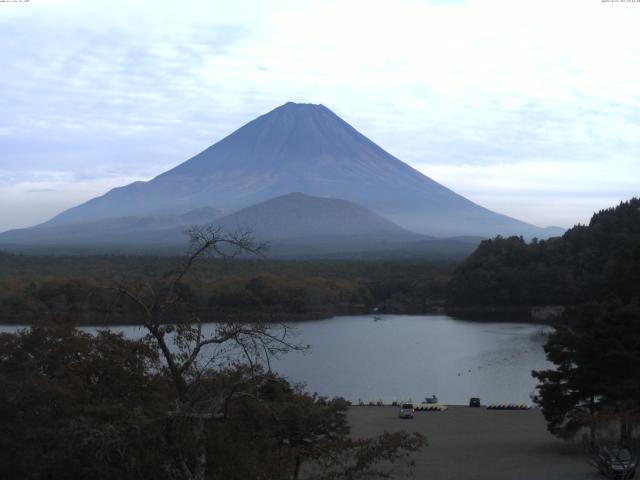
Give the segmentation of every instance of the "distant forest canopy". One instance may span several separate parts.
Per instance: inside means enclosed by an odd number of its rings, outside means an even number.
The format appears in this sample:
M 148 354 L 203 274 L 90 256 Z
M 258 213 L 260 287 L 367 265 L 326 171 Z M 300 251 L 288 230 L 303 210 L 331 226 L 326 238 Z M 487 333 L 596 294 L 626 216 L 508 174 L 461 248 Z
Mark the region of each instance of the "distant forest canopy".
M 447 303 L 457 305 L 574 305 L 589 302 L 600 302 L 616 298 L 627 303 L 640 296 L 640 199 L 634 198 L 613 208 L 606 209 L 594 214 L 588 226 L 578 224 L 560 237 L 526 243 L 522 237 L 497 238 L 483 241 L 474 253 L 457 268 L 448 287 Z
M 187 308 L 200 316 L 203 321 L 230 320 L 296 320 L 325 318 L 331 315 L 368 312 L 377 307 L 381 312 L 404 313 L 423 313 L 433 306 L 443 304 L 447 286 L 456 263 L 445 261 L 408 260 L 404 261 L 324 260 L 294 261 L 209 259 L 198 264 L 181 293 Z M 113 292 L 105 288 L 123 284 L 131 285 L 146 280 L 160 279 L 179 264 L 179 258 L 162 257 L 111 255 L 97 256 L 37 256 L 0 253 L 0 323 L 28 324 L 46 319 L 52 314 L 64 316 L 79 324 L 102 324 L 137 323 L 135 316 L 125 309 L 114 307 Z

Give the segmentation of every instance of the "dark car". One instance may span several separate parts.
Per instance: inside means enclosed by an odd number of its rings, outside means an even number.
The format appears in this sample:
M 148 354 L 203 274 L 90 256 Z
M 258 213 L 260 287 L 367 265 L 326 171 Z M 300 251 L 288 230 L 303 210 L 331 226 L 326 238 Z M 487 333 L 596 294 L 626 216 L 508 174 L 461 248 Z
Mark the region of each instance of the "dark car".
M 598 471 L 608 478 L 617 479 L 629 479 L 635 477 L 636 463 L 629 450 L 623 448 L 603 447 L 598 456 Z
M 469 403 L 469 407 L 481 407 L 480 398 L 476 397 L 471 397 Z

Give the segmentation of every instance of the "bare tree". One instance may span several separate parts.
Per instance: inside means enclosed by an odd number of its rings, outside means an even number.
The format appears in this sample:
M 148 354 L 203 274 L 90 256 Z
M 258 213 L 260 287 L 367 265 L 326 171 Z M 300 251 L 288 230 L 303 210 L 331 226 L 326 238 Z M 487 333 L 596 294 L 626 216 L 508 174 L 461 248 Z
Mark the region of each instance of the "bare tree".
M 171 380 L 175 395 L 175 405 L 168 414 L 169 432 L 173 420 L 184 421 L 188 426 L 193 449 L 186 452 L 178 448 L 175 452 L 172 475 L 190 480 L 205 480 L 208 461 L 206 452 L 205 427 L 207 422 L 225 418 L 230 401 L 235 397 L 251 395 L 237 385 L 213 396 L 210 389 L 202 389 L 202 381 L 223 363 L 242 358 L 258 376 L 264 371 L 257 366 L 265 362 L 270 373 L 270 357 L 293 350 L 299 350 L 303 348 L 291 342 L 288 328 L 284 325 L 257 323 L 220 323 L 205 329 L 202 321 L 197 314 L 180 312 L 175 308 L 182 302 L 183 283 L 198 261 L 209 256 L 224 257 L 235 257 L 242 254 L 261 255 L 266 246 L 254 242 L 249 232 L 227 234 L 219 226 L 192 227 L 188 232 L 190 237 L 190 250 L 183 263 L 175 270 L 166 275 L 158 285 L 144 280 L 135 285 L 122 284 L 114 287 L 120 299 L 125 299 L 140 312 L 142 324 L 148 333 L 147 337 L 159 350 Z M 273 375 L 262 375 L 263 381 L 274 381 Z

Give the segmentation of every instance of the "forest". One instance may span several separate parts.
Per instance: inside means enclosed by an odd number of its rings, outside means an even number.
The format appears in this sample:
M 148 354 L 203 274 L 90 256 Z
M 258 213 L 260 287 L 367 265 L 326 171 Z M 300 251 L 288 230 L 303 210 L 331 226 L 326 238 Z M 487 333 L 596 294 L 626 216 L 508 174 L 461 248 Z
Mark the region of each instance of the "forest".
M 634 198 L 615 207 L 603 210 L 593 215 L 588 225 L 578 225 L 570 229 L 561 237 L 527 242 L 521 237 L 498 238 L 483 241 L 474 253 L 456 268 L 447 289 L 447 303 L 455 305 L 518 305 L 522 306 L 541 305 L 578 305 L 586 302 L 601 301 L 618 298 L 624 302 L 629 302 L 640 294 L 640 199 Z
M 375 308 L 381 312 L 404 313 L 422 313 L 443 304 L 447 285 L 456 263 L 448 261 L 408 260 L 270 260 L 258 258 L 229 259 L 207 258 L 194 267 L 193 274 L 181 287 L 192 308 L 206 321 L 227 320 L 294 320 L 324 318 L 338 314 L 368 313 Z M 124 324 L 137 322 L 130 312 L 114 306 L 112 287 L 125 283 L 155 282 L 175 269 L 181 263 L 182 257 L 105 255 L 97 256 L 41 256 L 0 253 L 0 318 L 2 323 L 27 324 L 46 318 L 51 314 L 63 315 L 77 324 Z

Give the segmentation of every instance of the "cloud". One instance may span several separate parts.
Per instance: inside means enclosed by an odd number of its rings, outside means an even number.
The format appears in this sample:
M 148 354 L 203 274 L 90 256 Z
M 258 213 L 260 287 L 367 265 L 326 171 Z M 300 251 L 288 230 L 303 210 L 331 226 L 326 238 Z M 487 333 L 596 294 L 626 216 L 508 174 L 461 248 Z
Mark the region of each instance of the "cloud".
M 24 190 L 24 193 L 30 194 L 35 193 L 46 193 L 55 192 L 58 190 L 51 188 L 41 188 L 37 189 L 30 189 Z

